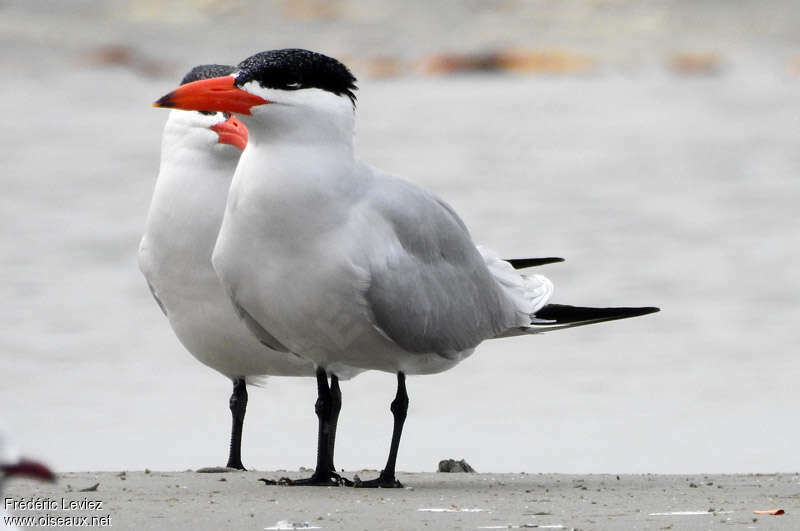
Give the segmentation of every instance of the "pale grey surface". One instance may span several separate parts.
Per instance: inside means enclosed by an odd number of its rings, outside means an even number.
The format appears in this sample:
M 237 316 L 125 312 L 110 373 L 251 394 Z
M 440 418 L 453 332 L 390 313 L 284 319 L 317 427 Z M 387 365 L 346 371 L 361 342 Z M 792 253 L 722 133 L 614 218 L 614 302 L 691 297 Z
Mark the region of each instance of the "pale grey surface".
M 192 2 L 135 1 L 104 4 L 5 1 L 0 6 L 0 65 L 8 77 L 0 86 L 2 194 L 0 200 L 2 331 L 0 338 L 0 414 L 19 447 L 62 470 L 175 469 L 222 464 L 227 450 L 230 384 L 183 352 L 136 268 L 135 255 L 156 173 L 161 129 L 167 115 L 149 104 L 176 85 L 185 70 L 200 62 L 232 62 L 266 47 L 301 45 L 343 55 L 393 53 L 414 59 L 442 49 L 478 49 L 486 45 L 570 47 L 595 54 L 602 66 L 593 74 L 580 76 L 467 75 L 445 78 L 362 79 L 356 140 L 363 160 L 412 180 L 448 200 L 465 220 L 476 239 L 506 256 L 565 256 L 568 262 L 541 268 L 557 285 L 554 301 L 590 305 L 659 305 L 664 311 L 654 316 L 544 335 L 489 342 L 453 372 L 408 380 L 411 404 L 398 463 L 400 470 L 432 470 L 442 457 L 465 457 L 478 471 L 641 472 L 799 471 L 797 407 L 800 402 L 798 229 L 800 81 L 787 66 L 800 47 L 793 2 L 776 2 L 770 10 L 711 1 L 694 10 L 679 2 L 661 2 L 650 11 L 633 2 L 532 3 L 518 13 L 457 11 L 447 32 L 430 31 L 443 23 L 411 9 L 403 26 L 399 13 L 380 9 L 337 20 L 247 16 L 247 10 L 228 13 L 211 25 L 208 13 L 189 14 Z M 244 465 L 272 469 L 314 464 L 313 380 L 271 379 L 264 390 L 251 390 L 243 448 Z M 368 373 L 345 385 L 336 464 L 348 468 L 381 467 L 389 444 L 394 377 Z M 669 52 L 686 48 L 717 51 L 724 67 L 717 76 L 680 77 L 665 68 Z M 164 69 L 155 77 L 146 65 L 101 66 L 95 63 L 96 45 L 135 45 L 134 53 Z M 525 31 L 524 21 L 535 20 L 540 31 Z
M 56 485 L 12 483 L 7 493 L 14 499 L 33 499 L 103 502 L 102 510 L 14 511 L 18 515 L 36 516 L 47 513 L 56 516 L 109 516 L 113 529 L 262 530 L 283 521 L 330 530 L 426 529 L 478 529 L 512 525 L 571 530 L 749 530 L 791 530 L 800 527 L 800 482 L 797 475 L 714 475 L 710 476 L 498 474 L 398 474 L 406 489 L 363 489 L 265 486 L 258 478 L 280 478 L 285 472 L 241 472 L 221 474 L 200 474 L 193 472 L 129 472 L 124 474 L 80 472 L 63 474 Z M 754 515 L 753 510 L 784 509 L 784 516 Z M 376 472 L 360 471 L 361 479 L 375 476 Z M 98 483 L 95 492 L 77 492 Z M 654 514 L 675 512 L 701 513 L 686 515 Z M 288 475 L 294 478 L 303 476 L 295 472 Z

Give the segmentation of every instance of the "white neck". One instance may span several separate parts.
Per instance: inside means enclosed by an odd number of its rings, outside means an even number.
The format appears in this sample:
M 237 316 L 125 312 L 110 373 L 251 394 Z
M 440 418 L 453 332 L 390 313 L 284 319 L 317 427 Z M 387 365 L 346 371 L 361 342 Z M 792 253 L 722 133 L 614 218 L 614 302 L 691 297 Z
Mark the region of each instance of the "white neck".
M 161 251 L 188 253 L 209 259 L 224 212 L 224 206 L 232 177 L 241 152 L 233 146 L 218 143 L 218 135 L 202 123 L 198 123 L 198 116 L 189 116 L 183 111 L 174 111 L 164 129 L 162 144 L 161 163 L 146 226 L 146 235 L 155 244 L 161 243 Z M 212 117 L 208 117 L 209 123 L 213 124 Z M 220 116 L 216 121 L 225 119 Z M 200 116 L 200 122 L 206 121 Z
M 254 82 L 246 83 L 242 88 L 271 102 L 251 108 L 251 114 L 240 117 L 249 130 L 249 142 L 256 144 L 278 143 L 287 144 L 302 144 L 312 146 L 316 149 L 324 149 L 329 146 L 352 153 L 355 113 L 352 103 L 346 96 L 339 96 L 320 89 L 307 89 L 292 91 L 263 88 Z
M 250 82 L 242 88 L 270 102 L 251 109 L 251 115 L 240 117 L 248 128 L 249 139 L 235 174 L 229 195 L 225 224 L 242 223 L 229 234 L 241 230 L 240 235 L 256 231 L 268 240 L 270 234 L 277 236 L 288 233 L 310 238 L 323 237 L 329 228 L 341 222 L 353 201 L 357 201 L 364 186 L 365 172 L 358 171 L 360 164 L 356 161 L 353 147 L 354 109 L 349 98 L 318 89 L 305 89 L 293 91 L 269 89 Z M 274 252 L 289 252 L 285 249 Z

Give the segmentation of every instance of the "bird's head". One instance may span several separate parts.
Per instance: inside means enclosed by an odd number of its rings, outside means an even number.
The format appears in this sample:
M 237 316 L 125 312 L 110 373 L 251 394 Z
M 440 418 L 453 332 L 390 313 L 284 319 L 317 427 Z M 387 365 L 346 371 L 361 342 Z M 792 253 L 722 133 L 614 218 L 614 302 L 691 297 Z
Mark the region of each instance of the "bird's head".
M 153 106 L 200 111 L 217 111 L 238 114 L 250 128 L 251 137 L 275 135 L 319 139 L 341 135 L 352 137 L 355 101 L 356 79 L 342 63 L 325 55 L 301 49 L 285 49 L 262 52 L 243 60 L 232 73 L 208 79 L 197 80 L 181 86 L 158 100 Z
M 246 146 L 248 137 L 247 129 L 239 120 L 227 113 L 214 110 L 173 110 L 166 124 L 164 134 L 164 145 L 165 151 L 180 145 L 184 145 L 196 148 L 213 150 L 223 157 L 228 156 L 237 158 Z M 234 66 L 210 64 L 197 66 L 188 72 L 181 82 L 181 86 L 200 80 L 212 78 L 228 74 L 235 70 Z

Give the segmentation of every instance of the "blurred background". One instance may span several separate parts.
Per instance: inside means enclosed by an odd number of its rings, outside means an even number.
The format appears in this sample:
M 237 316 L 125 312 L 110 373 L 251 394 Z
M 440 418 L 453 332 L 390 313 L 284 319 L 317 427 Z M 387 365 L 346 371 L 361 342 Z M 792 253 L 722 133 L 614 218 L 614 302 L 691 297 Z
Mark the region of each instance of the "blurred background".
M 787 472 L 800 470 L 798 408 L 800 404 L 798 200 L 800 196 L 800 2 L 579 0 L 419 1 L 70 0 L 0 0 L 1 176 L 0 267 L 0 419 L 24 453 L 46 460 L 57 470 L 180 469 L 225 464 L 229 432 L 229 381 L 194 360 L 177 342 L 136 267 L 136 253 L 158 168 L 161 130 L 168 113 L 149 107 L 197 63 L 234 63 L 262 49 L 303 46 L 345 61 L 359 78 L 357 144 L 361 158 L 437 193 L 457 208 L 478 241 L 509 257 L 558 255 L 568 261 L 541 269 L 556 285 L 555 301 L 588 305 L 659 305 L 661 314 L 545 335 L 486 342 L 473 357 L 447 373 L 408 380 L 411 405 L 398 463 L 400 471 L 433 471 L 441 458 L 463 458 L 482 472 Z M 316 425 L 313 380 L 271 378 L 263 389 L 251 389 L 242 459 L 250 469 L 293 469 L 314 464 Z M 371 372 L 345 384 L 336 464 L 347 469 L 381 468 L 389 446 L 394 376 Z

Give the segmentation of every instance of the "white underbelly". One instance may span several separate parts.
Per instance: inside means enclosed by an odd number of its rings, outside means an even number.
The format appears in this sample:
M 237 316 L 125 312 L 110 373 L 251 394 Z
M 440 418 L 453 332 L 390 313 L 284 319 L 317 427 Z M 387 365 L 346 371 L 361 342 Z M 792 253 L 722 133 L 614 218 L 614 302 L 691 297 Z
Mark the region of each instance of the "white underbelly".
M 281 376 L 310 376 L 314 374 L 313 365 L 293 354 L 275 351 L 260 343 L 239 318 L 227 298 L 223 301 L 215 300 L 196 301 L 191 307 L 184 304 L 172 305 L 165 303 L 172 328 L 181 342 L 193 356 L 206 365 L 231 378 L 246 376 L 268 375 Z
M 231 378 L 266 375 L 285 376 L 313 376 L 313 365 L 293 354 L 274 351 L 261 344 L 240 319 L 216 274 L 210 266 L 172 263 L 170 268 L 164 259 L 160 260 L 161 267 L 155 267 L 155 260 L 150 259 L 152 264 L 145 263 L 142 268 L 166 312 L 170 324 L 177 337 L 189 352 L 202 363 Z
M 472 353 L 472 349 L 453 357 L 444 357 L 436 353 L 414 353 L 404 350 L 376 328 L 364 297 L 367 279 L 355 268 L 340 267 L 338 271 L 331 271 L 332 258 L 324 266 L 320 260 L 307 258 L 283 265 L 272 263 L 269 270 L 251 267 L 258 259 L 225 265 L 227 259 L 215 259 L 215 263 L 227 280 L 237 302 L 272 336 L 290 350 L 320 366 L 335 372 L 335 366 L 345 365 L 366 370 L 377 370 L 395 373 L 401 371 L 407 374 L 424 374 L 437 373 L 451 368 Z M 317 264 L 310 267 L 304 264 Z

